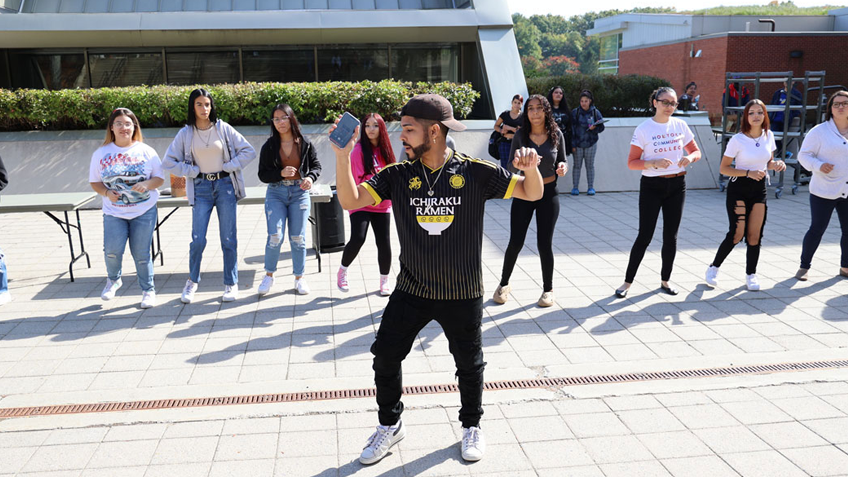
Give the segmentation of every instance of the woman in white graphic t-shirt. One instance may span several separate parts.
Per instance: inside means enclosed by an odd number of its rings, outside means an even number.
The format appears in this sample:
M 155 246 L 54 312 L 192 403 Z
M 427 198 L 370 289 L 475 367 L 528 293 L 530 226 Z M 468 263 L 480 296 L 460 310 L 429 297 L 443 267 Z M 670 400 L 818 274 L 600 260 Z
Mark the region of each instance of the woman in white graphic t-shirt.
M 111 300 L 122 285 L 122 259 L 127 241 L 136 266 L 139 285 L 143 292 L 141 308 L 152 308 L 156 303 L 153 266 L 151 255 L 152 236 L 157 222 L 158 187 L 164 183 L 164 175 L 159 157 L 154 149 L 142 142 L 142 135 L 138 120 L 128 108 L 117 108 L 110 114 L 104 144 L 93 153 L 90 165 L 89 179 L 92 189 L 103 197 L 102 204 L 104 231 L 104 250 L 107 273 L 107 281 L 100 297 L 105 301 Z
M 639 266 L 652 239 L 661 210 L 664 219 L 663 234 L 661 281 L 661 291 L 671 295 L 677 295 L 679 291 L 668 283 L 670 278 L 676 253 L 677 235 L 682 216 L 686 188 L 685 181 L 686 167 L 701 159 L 701 153 L 694 140 L 694 135 L 685 122 L 672 116 L 678 104 L 676 92 L 671 87 L 661 87 L 650 95 L 650 108 L 655 115 L 638 126 L 631 141 L 628 163 L 629 170 L 642 170 L 639 200 L 639 232 L 631 251 L 624 283 L 615 292 L 616 296 L 624 298 L 633 282 Z
M 720 167 L 721 174 L 732 178 L 727 190 L 726 204 L 729 222 L 729 230 L 719 247 L 715 257 L 705 274 L 705 282 L 712 287 L 717 286 L 719 268 L 734 247 L 744 238 L 747 244 L 746 273 L 747 290 L 756 291 L 760 289 L 756 271 L 767 210 L 766 202 L 767 192 L 766 188 L 767 170 L 784 171 L 786 166 L 783 161 L 774 161 L 772 156 L 777 147 L 771 130 L 765 104 L 757 99 L 753 99 L 746 105 L 741 118 L 741 132 L 733 136 L 728 143 Z

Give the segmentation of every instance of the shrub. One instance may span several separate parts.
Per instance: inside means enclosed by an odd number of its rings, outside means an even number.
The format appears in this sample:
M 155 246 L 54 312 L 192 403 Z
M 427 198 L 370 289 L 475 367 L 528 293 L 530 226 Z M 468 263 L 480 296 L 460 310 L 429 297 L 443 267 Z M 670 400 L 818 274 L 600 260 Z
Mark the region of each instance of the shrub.
M 624 117 L 643 116 L 647 114 L 648 99 L 652 91 L 661 86 L 671 86 L 666 80 L 649 76 L 635 75 L 618 76 L 614 75 L 602 75 L 567 74 L 563 76 L 532 78 L 527 78 L 528 93 L 546 95 L 551 88 L 558 85 L 564 89 L 566 99 L 571 109 L 580 105 L 578 99 L 581 91 L 588 89 L 593 92 L 595 105 L 604 116 L 617 117 Z
M 187 120 L 187 103 L 190 92 L 197 87 L 207 88 L 214 96 L 219 117 L 234 125 L 248 125 L 267 124 L 271 109 L 275 104 L 284 102 L 290 105 L 302 123 L 332 122 L 341 112 L 348 111 L 358 117 L 375 110 L 387 119 L 397 119 L 401 106 L 415 94 L 436 93 L 443 95 L 452 103 L 456 118 L 465 118 L 471 111 L 474 103 L 480 96 L 469 84 L 441 83 L 416 83 L 385 80 L 380 82 L 270 83 L 249 83 L 216 85 L 170 86 L 149 86 L 49 91 L 45 90 L 0 90 L 0 130 L 9 131 L 104 128 L 109 115 L 116 107 L 127 107 L 135 113 L 143 127 L 179 127 Z

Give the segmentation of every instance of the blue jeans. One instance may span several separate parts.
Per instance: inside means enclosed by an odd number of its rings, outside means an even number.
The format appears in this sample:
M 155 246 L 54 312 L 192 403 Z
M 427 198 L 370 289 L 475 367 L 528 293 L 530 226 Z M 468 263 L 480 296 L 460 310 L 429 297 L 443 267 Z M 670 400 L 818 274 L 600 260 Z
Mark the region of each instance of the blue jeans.
M 103 214 L 104 232 L 104 254 L 108 278 L 114 282 L 122 277 L 122 261 L 127 241 L 129 241 L 130 250 L 135 262 L 139 285 L 143 291 L 154 291 L 154 276 L 153 263 L 151 257 L 151 247 L 153 234 L 157 221 L 157 210 L 155 206 L 141 215 L 132 219 L 126 219 Z
M 268 234 L 265 253 L 265 271 L 272 274 L 276 271 L 287 220 L 289 229 L 289 239 L 291 248 L 294 276 L 302 276 L 305 269 L 306 250 L 305 229 L 310 212 L 310 199 L 309 192 L 301 189 L 299 185 L 284 185 L 277 183 L 272 183 L 267 187 L 265 206 Z
M 200 270 L 203 252 L 207 244 L 206 235 L 213 207 L 216 209 L 219 223 L 219 232 L 224 261 L 223 279 L 225 285 L 231 286 L 237 284 L 238 280 L 237 259 L 237 200 L 231 177 L 228 176 L 214 181 L 210 181 L 204 178 L 194 178 L 194 185 L 195 202 L 192 215 L 192 238 L 189 261 L 191 281 L 196 283 L 200 282 Z
M 0 294 L 8 292 L 8 282 L 6 270 L 5 256 L 1 248 L 0 251 Z

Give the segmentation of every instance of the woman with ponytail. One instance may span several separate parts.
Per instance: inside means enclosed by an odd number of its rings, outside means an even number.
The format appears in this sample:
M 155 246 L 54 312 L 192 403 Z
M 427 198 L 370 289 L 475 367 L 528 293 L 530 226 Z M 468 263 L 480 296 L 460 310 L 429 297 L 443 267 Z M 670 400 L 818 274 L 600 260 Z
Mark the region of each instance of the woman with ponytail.
M 660 87 L 651 94 L 649 108 L 655 114 L 637 127 L 631 141 L 628 162 L 629 169 L 642 171 L 639 200 L 639 232 L 631 251 L 624 283 L 615 292 L 616 296 L 624 298 L 633 282 L 639 266 L 652 239 L 660 212 L 663 214 L 663 234 L 661 278 L 661 290 L 670 295 L 678 295 L 678 290 L 669 284 L 676 252 L 677 235 L 682 217 L 686 188 L 685 179 L 686 167 L 701 159 L 701 153 L 694 139 L 694 135 L 685 122 L 672 116 L 678 104 L 676 92 L 671 87 Z

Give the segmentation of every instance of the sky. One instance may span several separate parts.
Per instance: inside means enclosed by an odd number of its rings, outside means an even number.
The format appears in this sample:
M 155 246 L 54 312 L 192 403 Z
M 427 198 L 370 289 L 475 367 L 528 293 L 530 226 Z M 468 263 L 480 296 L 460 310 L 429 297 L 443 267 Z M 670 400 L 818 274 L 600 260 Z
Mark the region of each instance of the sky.
M 558 0 L 507 0 L 512 13 L 520 13 L 526 16 L 549 13 L 568 17 L 594 11 L 617 9 L 623 10 L 633 8 L 634 4 L 633 0 L 594 0 L 590 2 L 582 2 Z M 679 10 L 693 10 L 723 5 L 765 5 L 770 2 L 766 0 L 744 0 L 740 1 L 724 0 L 697 0 L 688 2 L 671 0 L 650 0 L 643 3 L 639 1 L 638 5 L 642 7 L 675 7 Z M 845 3 L 839 0 L 794 0 L 794 4 L 801 7 Z

